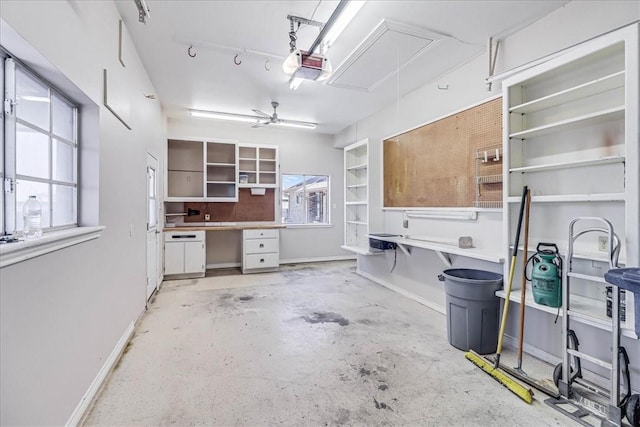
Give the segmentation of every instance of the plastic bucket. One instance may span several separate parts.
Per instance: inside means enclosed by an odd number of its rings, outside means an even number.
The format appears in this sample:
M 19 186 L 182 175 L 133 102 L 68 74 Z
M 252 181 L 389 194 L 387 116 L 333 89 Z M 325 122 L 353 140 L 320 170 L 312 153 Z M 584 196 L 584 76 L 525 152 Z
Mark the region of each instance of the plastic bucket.
M 495 292 L 502 288 L 503 278 L 501 274 L 487 271 L 471 269 L 448 269 L 439 275 L 439 279 L 444 282 L 446 299 L 447 331 L 449 343 L 453 346 L 464 351 L 473 350 L 481 354 L 495 353 L 497 345 L 500 301 Z

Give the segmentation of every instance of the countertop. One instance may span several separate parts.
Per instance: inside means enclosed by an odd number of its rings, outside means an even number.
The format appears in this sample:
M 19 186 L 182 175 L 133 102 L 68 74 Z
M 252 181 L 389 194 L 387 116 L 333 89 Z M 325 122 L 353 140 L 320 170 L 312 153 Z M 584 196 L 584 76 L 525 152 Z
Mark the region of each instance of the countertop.
M 193 223 L 176 225 L 175 227 L 166 227 L 162 229 L 166 232 L 179 231 L 196 231 L 200 230 L 207 231 L 221 231 L 234 230 L 257 229 L 277 229 L 286 228 L 285 224 L 254 223 L 244 222 L 236 223 L 214 222 L 195 222 Z

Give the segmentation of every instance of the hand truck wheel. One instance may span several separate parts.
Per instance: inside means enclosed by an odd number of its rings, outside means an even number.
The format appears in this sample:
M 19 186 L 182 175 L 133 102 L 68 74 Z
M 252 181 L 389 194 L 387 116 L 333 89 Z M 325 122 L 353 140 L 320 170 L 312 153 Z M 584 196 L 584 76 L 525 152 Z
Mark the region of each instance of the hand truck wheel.
M 573 383 L 576 378 L 582 378 L 581 363 L 580 359 L 577 357 L 573 357 L 574 362 L 572 365 L 570 362 L 570 367 L 569 384 Z M 579 342 L 575 333 L 573 330 L 568 330 L 568 348 L 574 350 L 578 350 Z M 556 386 L 559 387 L 559 382 L 562 377 L 562 362 L 554 368 L 553 376 L 553 380 Z
M 629 397 L 626 403 L 626 409 L 625 411 L 627 419 L 632 426 L 636 427 L 640 426 L 640 395 L 634 394 Z

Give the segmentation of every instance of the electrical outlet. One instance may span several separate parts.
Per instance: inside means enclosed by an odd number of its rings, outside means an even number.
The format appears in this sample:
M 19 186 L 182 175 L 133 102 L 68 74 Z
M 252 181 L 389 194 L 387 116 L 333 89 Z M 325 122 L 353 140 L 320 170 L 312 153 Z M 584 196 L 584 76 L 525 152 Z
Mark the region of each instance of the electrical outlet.
M 408 220 L 406 219 L 404 220 L 403 221 L 403 228 L 408 228 Z
M 606 236 L 599 236 L 598 239 L 598 250 L 600 251 L 607 252 L 609 248 L 608 247 L 608 237 Z
M 210 214 L 205 214 L 204 217 L 205 221 L 209 221 L 210 219 Z

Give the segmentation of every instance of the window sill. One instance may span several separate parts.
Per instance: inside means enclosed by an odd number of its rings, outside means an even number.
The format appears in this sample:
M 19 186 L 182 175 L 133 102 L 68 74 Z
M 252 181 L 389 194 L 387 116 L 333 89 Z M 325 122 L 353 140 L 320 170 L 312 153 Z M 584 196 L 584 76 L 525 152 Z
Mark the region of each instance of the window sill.
M 0 245 L 0 269 L 32 258 L 33 258 L 68 247 L 82 243 L 100 237 L 101 233 L 105 228 L 104 226 L 93 226 L 91 227 L 80 227 L 56 231 L 47 232 L 41 238 L 30 241 L 21 241 L 13 243 L 8 243 Z
M 294 224 L 282 223 L 287 226 L 285 227 L 288 229 L 294 229 L 298 228 L 302 229 L 311 228 L 329 228 L 333 226 L 332 224 Z

